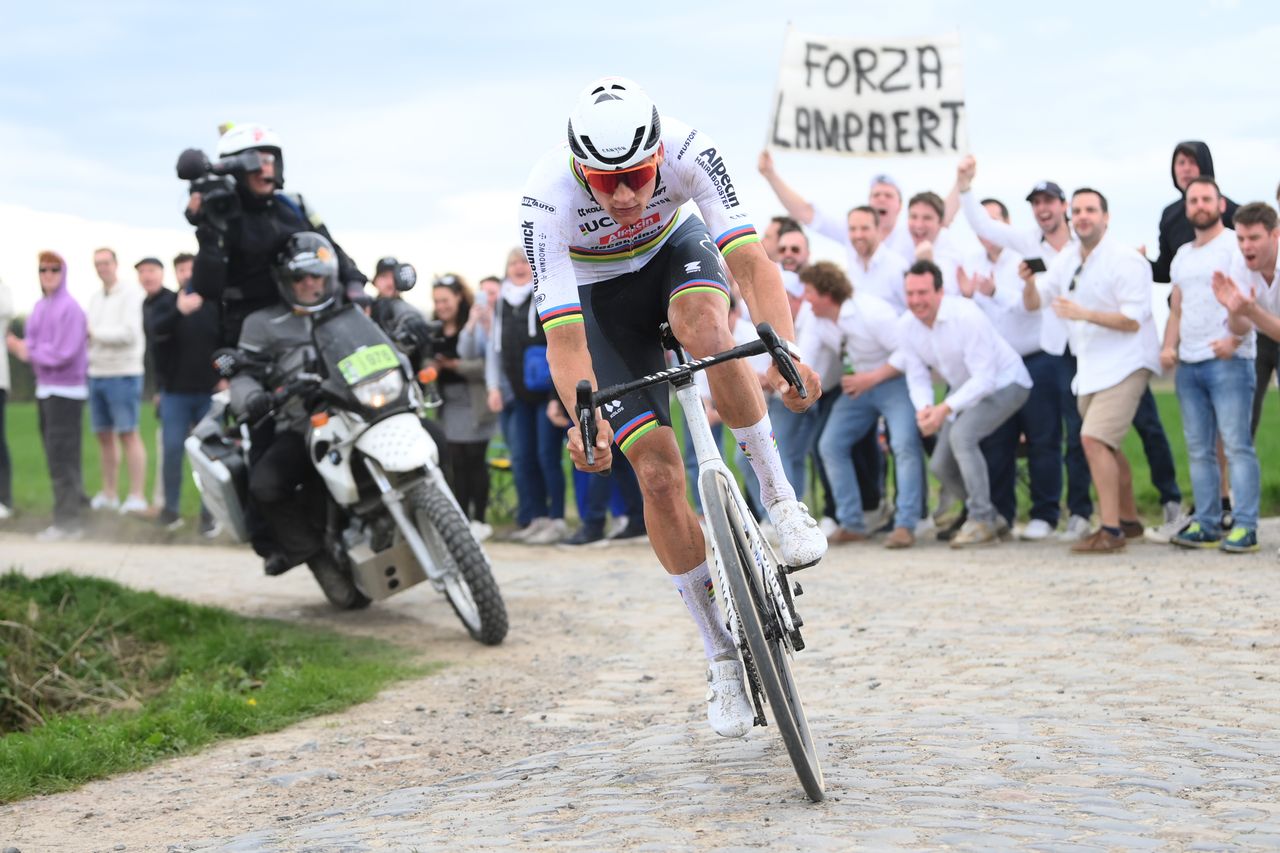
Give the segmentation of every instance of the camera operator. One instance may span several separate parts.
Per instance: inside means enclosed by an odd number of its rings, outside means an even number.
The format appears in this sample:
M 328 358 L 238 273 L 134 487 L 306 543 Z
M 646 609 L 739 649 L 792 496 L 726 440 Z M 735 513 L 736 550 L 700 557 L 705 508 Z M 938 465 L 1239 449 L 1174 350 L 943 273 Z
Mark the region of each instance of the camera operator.
M 244 319 L 256 310 L 280 303 L 281 297 L 272 278 L 271 267 L 284 243 L 292 234 L 314 230 L 334 244 L 338 259 L 338 280 L 348 299 L 363 303 L 363 287 L 367 280 L 331 237 L 318 214 L 308 209 L 300 195 L 282 193 L 284 162 L 279 136 L 262 124 L 234 125 L 221 136 L 215 149 L 220 162 L 208 168 L 211 173 L 227 174 L 234 178 L 234 191 L 219 190 L 206 207 L 203 193 L 193 190 L 187 208 L 187 219 L 195 226 L 199 248 L 194 265 L 192 289 L 206 300 L 223 304 L 222 339 L 226 346 L 236 346 Z M 183 176 L 183 159 L 179 160 L 179 175 Z

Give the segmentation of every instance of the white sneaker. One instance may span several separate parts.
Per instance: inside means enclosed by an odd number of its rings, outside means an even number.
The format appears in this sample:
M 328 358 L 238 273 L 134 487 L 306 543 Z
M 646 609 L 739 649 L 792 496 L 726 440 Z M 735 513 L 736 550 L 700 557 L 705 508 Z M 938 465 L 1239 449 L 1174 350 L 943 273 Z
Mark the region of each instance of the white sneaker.
M 608 524 L 605 533 L 606 539 L 611 539 L 615 537 L 627 528 L 629 521 L 629 517 L 625 514 L 614 516 Z
M 121 515 L 138 514 L 145 514 L 149 509 L 149 504 L 145 498 L 136 496 L 129 496 L 119 507 L 119 512 Z
M 472 520 L 470 524 L 471 533 L 477 542 L 484 542 L 492 536 L 493 532 L 492 526 L 480 521 Z
M 36 534 L 36 540 L 42 542 L 51 542 L 74 541 L 79 540 L 83 535 L 83 531 L 79 529 L 72 529 L 59 527 L 56 525 L 52 525 Z
M 1042 519 L 1033 519 L 1018 531 L 1018 538 L 1027 541 L 1039 541 L 1048 538 L 1055 529 Z
M 4 504 L 0 504 L 0 521 L 7 520 L 12 517 L 12 510 Z
M 933 536 L 937 531 L 936 523 L 931 515 L 923 518 L 918 521 L 914 532 L 917 539 Z
M 1165 504 L 1163 508 L 1164 523 L 1157 527 L 1146 528 L 1143 539 L 1158 544 L 1167 544 L 1171 542 L 1172 538 L 1190 523 L 1191 517 L 1186 513 L 1178 502 L 1171 501 Z
M 777 501 L 767 509 L 775 530 L 783 560 L 791 568 L 803 568 L 817 563 L 826 553 L 828 544 L 826 537 L 821 531 L 804 504 L 794 499 Z
M 533 534 L 540 531 L 550 520 L 548 517 L 537 517 L 530 521 L 530 523 L 523 528 L 517 530 L 508 537 L 510 541 L 523 542 L 527 541 L 528 537 Z
M 99 492 L 93 496 L 90 502 L 90 508 L 95 511 L 104 510 L 117 510 L 120 505 L 118 499 L 114 497 L 108 497 L 105 493 Z
M 525 543 L 533 545 L 548 545 L 557 543 L 566 537 L 568 533 L 567 525 L 563 518 L 553 519 L 547 518 L 540 529 L 531 533 L 524 539 Z
M 716 733 L 724 737 L 744 737 L 754 724 L 754 712 L 746 694 L 742 664 L 736 659 L 712 662 L 708 668 L 707 719 Z
M 1076 515 L 1072 515 L 1068 520 L 1066 525 L 1063 531 L 1059 533 L 1057 537 L 1059 541 L 1070 542 L 1082 540 L 1092 532 L 1089 519 Z
M 828 516 L 823 516 L 818 523 L 820 531 L 828 538 L 840 528 L 835 519 Z

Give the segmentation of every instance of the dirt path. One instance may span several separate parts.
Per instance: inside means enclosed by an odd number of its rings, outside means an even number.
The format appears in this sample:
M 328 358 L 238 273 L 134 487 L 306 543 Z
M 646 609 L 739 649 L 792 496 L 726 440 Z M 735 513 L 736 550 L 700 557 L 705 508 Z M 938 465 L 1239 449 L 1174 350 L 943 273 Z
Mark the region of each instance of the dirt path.
M 270 735 L 238 741 L 70 792 L 0 808 L 0 842 L 23 850 L 251 850 L 484 849 L 506 842 L 547 849 L 754 847 L 820 849 L 907 847 L 1090 849 L 1204 845 L 1226 850 L 1280 844 L 1280 595 L 1274 549 L 1280 525 L 1268 522 L 1265 553 L 1237 558 L 1137 545 L 1121 559 L 1072 559 L 1061 545 L 1015 545 L 958 554 L 936 545 L 901 553 L 851 545 L 802 577 L 809 644 L 796 667 L 823 751 L 831 800 L 818 807 L 805 802 L 772 729 L 732 743 L 713 737 L 703 719 L 700 649 L 672 589 L 645 547 L 579 550 L 490 547 L 511 616 L 512 634 L 499 649 L 484 648 L 466 638 L 445 601 L 427 589 L 415 589 L 360 613 L 335 614 L 302 571 L 267 580 L 245 551 L 207 547 L 41 546 L 24 537 L 0 536 L 0 560 L 33 574 L 67 567 L 254 615 L 319 622 L 408 644 L 452 665 L 436 675 L 398 685 L 367 704 Z

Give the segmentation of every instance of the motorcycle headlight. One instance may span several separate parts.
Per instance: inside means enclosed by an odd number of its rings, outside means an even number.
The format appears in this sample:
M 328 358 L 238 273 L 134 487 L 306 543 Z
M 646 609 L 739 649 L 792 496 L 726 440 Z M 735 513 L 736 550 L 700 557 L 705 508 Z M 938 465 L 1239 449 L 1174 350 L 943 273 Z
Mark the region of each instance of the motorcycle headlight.
M 399 370 L 392 370 L 378 377 L 360 382 L 352 386 L 352 391 L 359 402 L 366 407 L 375 409 L 380 408 L 398 399 L 402 394 L 404 387 L 404 379 Z

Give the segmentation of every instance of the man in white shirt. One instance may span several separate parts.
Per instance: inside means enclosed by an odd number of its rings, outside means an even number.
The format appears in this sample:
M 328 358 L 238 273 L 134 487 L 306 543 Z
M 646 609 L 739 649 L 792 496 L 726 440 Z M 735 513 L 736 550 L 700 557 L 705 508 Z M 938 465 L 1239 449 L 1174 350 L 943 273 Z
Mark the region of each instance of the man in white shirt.
M 815 232 L 834 241 L 852 255 L 847 229 L 847 222 L 807 200 L 785 182 L 777 173 L 770 152 L 766 150 L 759 155 L 758 168 L 790 215 Z M 877 231 L 879 242 L 908 262 L 913 259 L 915 248 L 906 223 L 899 218 L 902 205 L 901 191 L 894 180 L 886 175 L 877 175 L 871 182 L 868 205 L 877 212 Z
M 1214 295 L 1213 280 L 1239 268 L 1241 254 L 1235 234 L 1222 223 L 1227 204 L 1212 177 L 1202 176 L 1190 181 L 1185 192 L 1186 215 L 1195 232 L 1195 240 L 1178 248 L 1171 266 L 1172 296 L 1161 359 L 1164 370 L 1177 366 L 1176 386 L 1186 439 L 1196 512 L 1193 522 L 1171 539 L 1174 544 L 1189 548 L 1217 548 L 1230 553 L 1258 551 L 1257 530 L 1260 496 L 1260 468 L 1248 425 L 1255 383 L 1254 360 L 1256 345 L 1252 322 L 1238 314 L 1231 315 Z M 1216 457 L 1216 441 L 1220 435 L 1227 458 L 1235 519 L 1229 532 L 1221 529 L 1220 471 Z
M 1158 346 L 1151 309 L 1151 267 L 1140 254 L 1106 235 L 1109 218 L 1106 198 L 1097 190 L 1082 187 L 1073 193 L 1071 212 L 1079 242 L 1065 247 L 1038 282 L 1025 264 L 1019 269 L 1024 281 L 1023 300 L 1029 312 L 1047 306 L 1068 323 L 1070 346 L 1078 361 L 1073 385 L 1082 419 L 1081 437 L 1098 497 L 1102 527 L 1072 546 L 1073 553 L 1111 553 L 1124 549 L 1128 530 L 1141 535 L 1130 468 L 1121 446 L 1153 374 L 1159 372 Z
M 837 392 L 830 395 L 835 401 L 818 446 L 835 498 L 836 519 L 840 526 L 828 538 L 833 544 L 866 541 L 873 532 L 865 523 L 861 490 L 850 453 L 868 435 L 874 436 L 880 416 L 885 418 L 895 462 L 897 494 L 894 528 L 884 543 L 889 548 L 911 547 L 923 497 L 923 456 L 914 410 L 903 374 L 887 363 L 898 346 L 897 316 L 892 307 L 878 297 L 855 290 L 838 266 L 822 261 L 800 273 L 816 317 L 835 333 L 821 341 L 823 354 L 840 364 Z
M 1273 341 L 1280 339 L 1280 283 L 1276 278 L 1277 257 L 1280 252 L 1280 223 L 1275 210 L 1265 202 L 1255 202 L 1238 208 L 1233 223 L 1240 253 L 1232 270 L 1225 276 L 1214 276 L 1213 284 L 1215 295 L 1223 306 L 1233 315 L 1245 318 L 1256 328 L 1258 334 L 1255 370 L 1256 383 L 1250 428 L 1255 437 L 1274 365 L 1263 365 L 1264 337 Z
M 944 296 L 942 271 L 931 261 L 916 261 L 904 280 L 909 312 L 899 320 L 899 346 L 887 363 L 906 375 L 921 435 L 939 434 L 930 468 L 943 484 L 937 514 L 946 514 L 955 500 L 964 500 L 969 518 L 951 540 L 952 548 L 995 542 L 1002 529 L 991 498 L 987 464 L 979 445 L 1026 402 L 1033 382 L 1015 351 L 1000 337 L 982 311 L 969 300 L 956 296 Z M 936 370 L 949 385 L 948 396 L 935 406 L 930 370 Z
M 90 421 L 100 448 L 102 490 L 90 501 L 93 509 L 118 509 L 122 513 L 145 512 L 149 505 L 144 495 L 146 462 L 146 451 L 138 433 L 144 366 L 145 341 L 142 304 L 145 296 L 140 288 L 122 284 L 118 279 L 118 264 L 115 252 L 108 247 L 94 251 L 93 261 L 103 287 L 91 296 L 86 314 L 88 323 L 88 368 Z M 122 455 L 129 472 L 130 493 L 122 505 L 118 498 L 118 478 Z
M 1019 533 L 1021 538 L 1038 541 L 1049 536 L 1058 524 L 1062 486 L 1062 424 L 1058 378 L 1060 357 L 1049 356 L 1041 348 L 1041 312 L 1027 312 L 1022 299 L 1022 282 L 1017 273 L 1022 256 L 980 236 L 985 253 L 969 263 L 969 271 L 961 270 L 959 281 L 960 293 L 980 307 L 1004 340 L 1019 354 L 1033 382 L 1030 396 L 1018 412 L 984 441 L 981 447 L 988 463 L 993 501 L 1001 517 L 1011 524 L 1016 520 L 1016 463 L 1021 435 L 1026 438 L 1030 494 L 1029 522 Z M 1008 225 L 1008 209 L 995 198 L 982 200 L 983 214 L 995 223 Z
M 944 292 L 948 294 L 958 294 L 957 270 L 962 266 L 963 258 L 945 226 L 946 204 L 940 196 L 930 191 L 915 194 L 908 203 L 908 229 L 914 245 L 914 257 L 908 260 L 929 260 L 939 267 L 943 274 Z

